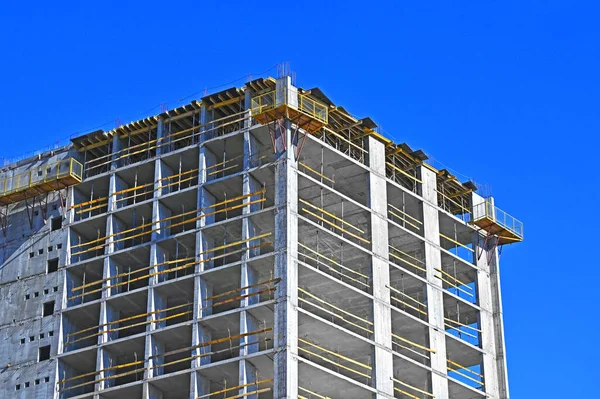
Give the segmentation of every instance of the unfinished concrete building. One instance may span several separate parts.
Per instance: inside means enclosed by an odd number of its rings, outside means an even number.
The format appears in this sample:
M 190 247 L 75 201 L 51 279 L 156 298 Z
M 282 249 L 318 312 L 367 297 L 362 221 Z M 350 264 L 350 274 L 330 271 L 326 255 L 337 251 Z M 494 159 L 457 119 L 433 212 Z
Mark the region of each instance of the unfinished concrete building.
M 371 118 L 356 119 L 342 107 L 334 105 L 317 87 L 307 91 L 296 87 L 289 76 L 253 80 L 171 110 L 107 131 L 98 131 L 74 138 L 71 145 L 4 167 L 0 176 L 0 300 L 0 396 L 4 398 L 158 399 L 271 398 L 449 398 L 454 399 L 509 398 L 499 278 L 498 247 L 523 240 L 523 224 L 496 208 L 493 199 L 478 196 L 475 185 L 429 165 L 425 153 L 382 137 Z

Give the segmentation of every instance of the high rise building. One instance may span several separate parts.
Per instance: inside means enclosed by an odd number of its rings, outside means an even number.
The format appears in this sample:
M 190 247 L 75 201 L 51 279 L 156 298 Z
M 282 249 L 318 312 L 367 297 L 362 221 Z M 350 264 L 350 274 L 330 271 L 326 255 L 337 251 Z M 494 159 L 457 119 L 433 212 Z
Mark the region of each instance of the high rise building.
M 371 118 L 356 119 L 341 106 L 334 105 L 320 89 L 297 89 L 289 76 L 253 80 L 168 111 L 106 131 L 100 130 L 71 139 L 73 143 L 3 167 L 0 173 L 0 396 L 4 398 L 168 399 L 263 398 L 439 398 L 464 399 L 509 398 L 499 276 L 498 247 L 523 240 L 523 225 L 496 207 L 493 198 L 477 195 L 477 187 L 429 164 L 424 152 L 382 136 Z

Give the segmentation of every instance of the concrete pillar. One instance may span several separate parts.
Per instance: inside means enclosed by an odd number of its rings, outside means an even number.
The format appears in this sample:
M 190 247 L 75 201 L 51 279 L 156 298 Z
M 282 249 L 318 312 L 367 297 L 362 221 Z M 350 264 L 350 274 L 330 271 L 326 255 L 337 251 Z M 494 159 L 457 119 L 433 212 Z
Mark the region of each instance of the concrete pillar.
M 247 360 L 241 360 L 239 366 L 239 385 L 244 385 L 251 384 L 257 382 L 256 375 L 257 375 L 255 366 Z M 259 389 L 257 385 L 250 385 L 239 389 L 238 394 L 242 397 L 250 399 L 257 399 L 260 397 L 256 394 L 247 395 L 249 392 L 253 392 Z
M 206 395 L 210 393 L 210 380 L 203 376 L 197 372 L 192 372 L 191 376 L 191 380 L 190 399 L 195 399 L 199 396 Z
M 480 313 L 481 347 L 484 351 L 483 358 L 483 373 L 486 393 L 493 398 L 508 399 L 509 395 L 507 369 L 506 365 L 505 346 L 499 270 L 499 262 L 496 241 L 496 237 L 490 237 L 486 244 L 484 235 L 480 235 L 474 244 L 475 252 L 474 257 L 477 268 L 477 282 L 478 304 L 481 309 Z M 483 213 L 483 207 L 477 205 L 486 202 L 484 198 L 473 192 L 471 198 L 474 211 L 479 209 Z M 493 197 L 487 200 L 493 205 Z M 480 233 L 485 234 L 485 230 Z
M 372 273 L 374 304 L 373 314 L 374 326 L 374 338 L 375 344 L 373 385 L 378 391 L 377 397 L 383 397 L 380 393 L 394 397 L 392 341 L 390 291 L 388 287 L 390 283 L 390 273 L 388 261 L 389 257 L 388 252 L 389 248 L 387 214 L 387 187 L 385 177 L 385 148 L 383 143 L 368 135 L 367 140 L 369 155 L 369 166 L 371 170 L 369 177 L 369 203 L 371 210 L 372 249 L 373 253 L 372 264 Z
M 123 165 L 123 159 L 119 160 L 119 158 L 122 154 L 118 153 L 124 148 L 124 144 L 122 140 L 120 139 L 118 134 L 115 134 L 112 139 L 112 160 L 110 169 L 113 170 Z
M 119 208 L 123 207 L 127 205 L 127 201 L 121 201 L 121 199 L 131 194 L 114 194 L 114 193 L 127 189 L 128 185 L 118 176 L 114 173 L 111 173 L 109 180 L 109 196 L 107 204 L 107 212 L 112 212 Z
M 275 252 L 275 277 L 281 279 L 277 285 L 274 321 L 274 344 L 275 348 L 274 361 L 275 374 L 274 379 L 274 399 L 288 399 L 297 398 L 298 392 L 298 318 L 297 314 L 298 300 L 298 266 L 297 261 L 298 245 L 298 187 L 297 164 L 295 158 L 295 148 L 297 144 L 292 142 L 290 124 L 290 120 L 284 120 L 284 127 L 277 136 L 276 144 L 275 189 L 275 234 L 274 238 Z M 288 78 L 283 78 L 289 88 L 291 84 Z M 282 84 L 282 80 L 277 80 L 278 88 Z M 285 147 L 283 140 L 288 141 Z
M 96 383 L 96 390 L 106 389 L 115 386 L 115 379 L 110 377 L 116 375 L 116 369 L 101 371 L 97 376 L 100 381 Z M 117 365 L 116 359 L 107 351 L 100 348 L 98 352 L 97 362 L 97 366 L 98 370 L 103 370 Z
M 170 183 L 166 178 L 174 174 L 173 170 L 164 162 L 160 159 L 156 159 L 155 170 L 154 194 L 154 198 L 158 198 L 163 195 L 165 195 L 172 191 L 172 186 L 165 187 Z
M 162 117 L 159 117 L 157 128 L 157 141 L 156 156 L 158 157 L 162 154 L 170 151 L 168 142 L 164 138 L 170 133 L 166 131 L 164 121 Z
M 439 399 L 449 399 L 448 387 L 447 372 L 446 338 L 445 334 L 443 292 L 442 281 L 435 277 L 435 268 L 441 268 L 441 261 L 439 227 L 439 212 L 437 207 L 431 204 L 437 204 L 437 175 L 425 166 L 419 166 L 422 183 L 422 197 L 426 200 L 422 202 L 423 208 L 424 236 L 426 241 L 424 242 L 427 285 L 426 289 L 427 299 L 428 321 L 431 326 L 429 330 L 430 348 L 437 352 L 431 353 L 432 381 L 432 393 Z

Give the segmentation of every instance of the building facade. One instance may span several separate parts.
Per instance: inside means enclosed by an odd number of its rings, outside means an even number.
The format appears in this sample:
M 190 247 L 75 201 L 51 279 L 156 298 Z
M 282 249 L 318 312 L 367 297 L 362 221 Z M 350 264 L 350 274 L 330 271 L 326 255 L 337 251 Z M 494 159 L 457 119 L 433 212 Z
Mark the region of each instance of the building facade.
M 476 193 L 477 187 L 428 164 L 426 154 L 381 136 L 371 118 L 358 119 L 330 101 L 318 88 L 307 90 L 296 87 L 289 76 L 257 79 L 148 118 L 108 131 L 97 131 L 72 139 L 72 144 L 4 168 L 0 178 L 0 264 L 2 311 L 0 317 L 0 396 L 10 398 L 140 398 L 149 399 L 210 398 L 509 398 L 499 277 L 498 247 L 523 240 L 522 224 Z

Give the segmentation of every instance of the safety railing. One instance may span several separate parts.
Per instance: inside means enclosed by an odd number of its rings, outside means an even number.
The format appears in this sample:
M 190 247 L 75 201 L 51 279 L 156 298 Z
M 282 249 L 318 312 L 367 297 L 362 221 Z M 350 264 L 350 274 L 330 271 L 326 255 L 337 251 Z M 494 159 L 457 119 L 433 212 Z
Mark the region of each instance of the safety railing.
M 523 237 L 523 223 L 517 219 L 492 204 L 492 202 L 487 200 L 475 205 L 473 208 L 473 221 L 475 222 L 485 218 L 490 220 L 516 235 L 522 239 Z
M 292 104 L 288 104 L 288 95 L 287 91 L 283 91 L 283 100 L 278 105 L 276 90 L 275 90 L 256 96 L 251 99 L 251 111 L 253 115 L 258 115 L 282 105 L 289 105 L 295 108 Z M 298 95 L 298 110 L 307 115 L 325 124 L 328 122 L 328 109 L 326 105 L 315 100 L 306 95 Z
M 324 123 L 328 123 L 328 111 L 327 106 L 305 95 L 299 95 L 299 109 L 303 112 Z
M 83 165 L 71 157 L 53 163 L 42 165 L 32 170 L 9 177 L 0 180 L 0 196 L 5 196 L 29 189 L 33 187 L 71 177 L 80 182 L 83 174 Z
M 260 114 L 269 110 L 275 108 L 276 102 L 276 91 L 274 90 L 269 92 L 268 92 L 252 98 L 251 101 L 251 111 L 253 115 Z

